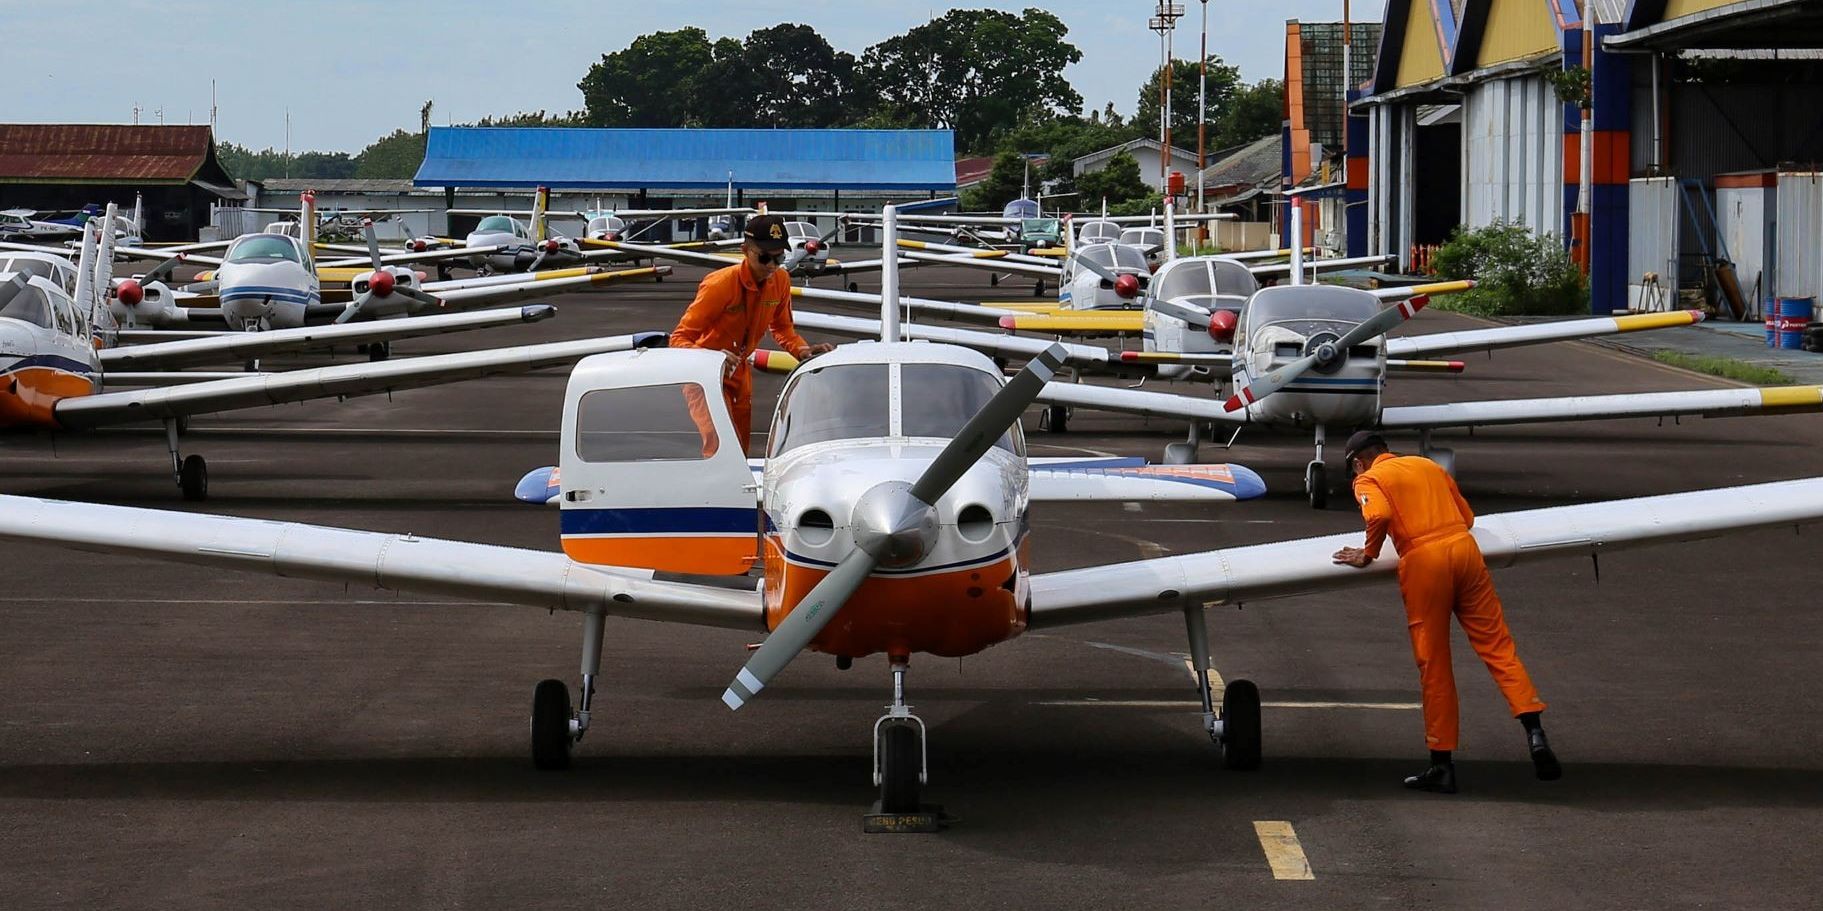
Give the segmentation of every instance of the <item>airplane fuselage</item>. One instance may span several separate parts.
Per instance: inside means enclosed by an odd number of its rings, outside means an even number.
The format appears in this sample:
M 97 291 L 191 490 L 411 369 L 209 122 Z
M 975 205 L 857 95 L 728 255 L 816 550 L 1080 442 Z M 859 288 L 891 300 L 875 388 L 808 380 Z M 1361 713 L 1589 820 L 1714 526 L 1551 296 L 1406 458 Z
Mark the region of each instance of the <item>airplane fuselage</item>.
M 312 267 L 288 260 L 268 263 L 225 263 L 216 270 L 214 279 L 218 282 L 222 316 L 229 328 L 241 331 L 295 328 L 305 325 L 309 307 L 322 302 L 320 283 Z

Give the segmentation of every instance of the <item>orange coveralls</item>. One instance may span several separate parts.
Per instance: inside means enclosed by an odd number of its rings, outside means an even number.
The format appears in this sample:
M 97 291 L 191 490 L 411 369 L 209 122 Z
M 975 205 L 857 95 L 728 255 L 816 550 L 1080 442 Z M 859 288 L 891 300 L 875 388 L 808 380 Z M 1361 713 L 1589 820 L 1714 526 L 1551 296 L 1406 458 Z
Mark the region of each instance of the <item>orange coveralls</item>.
M 1470 530 L 1475 518 L 1452 478 L 1431 459 L 1386 453 L 1377 457 L 1368 471 L 1355 478 L 1354 491 L 1366 522 L 1366 554 L 1377 558 L 1389 531 L 1399 555 L 1398 577 L 1407 613 L 1412 650 L 1420 672 L 1427 743 L 1430 750 L 1455 750 L 1459 734 L 1459 710 L 1450 652 L 1450 617 L 1453 612 L 1516 716 L 1546 709 L 1517 653 L 1483 557 Z
M 774 271 L 763 286 L 756 283 L 745 261 L 712 272 L 701 281 L 695 297 L 668 338 L 670 347 L 718 350 L 727 353 L 731 359 L 723 375 L 723 392 L 744 453 L 750 440 L 752 375 L 749 357 L 768 331 L 781 348 L 801 360 L 808 356 L 810 345 L 796 332 L 791 315 L 790 277 L 783 269 Z M 693 402 L 692 411 L 700 426 L 708 427 L 707 414 L 697 414 Z M 707 456 L 713 442 L 705 443 Z M 705 433 L 705 440 L 713 440 L 713 435 Z

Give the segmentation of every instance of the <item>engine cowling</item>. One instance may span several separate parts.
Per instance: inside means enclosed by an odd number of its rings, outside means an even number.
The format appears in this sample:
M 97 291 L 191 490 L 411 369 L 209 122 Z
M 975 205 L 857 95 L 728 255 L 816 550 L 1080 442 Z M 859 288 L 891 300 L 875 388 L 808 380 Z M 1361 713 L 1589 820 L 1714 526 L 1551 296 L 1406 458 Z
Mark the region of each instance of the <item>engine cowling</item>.
M 1211 315 L 1208 328 L 1209 335 L 1216 341 L 1222 343 L 1227 343 L 1231 341 L 1238 324 L 1238 318 L 1233 310 L 1215 310 Z

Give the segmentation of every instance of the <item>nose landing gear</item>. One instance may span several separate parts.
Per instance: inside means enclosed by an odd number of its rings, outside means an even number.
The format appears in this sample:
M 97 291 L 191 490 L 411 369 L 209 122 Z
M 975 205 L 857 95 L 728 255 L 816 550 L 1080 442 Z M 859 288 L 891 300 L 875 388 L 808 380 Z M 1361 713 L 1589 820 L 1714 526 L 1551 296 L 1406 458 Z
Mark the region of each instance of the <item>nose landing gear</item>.
M 923 787 L 928 781 L 926 727 L 923 721 L 911 712 L 904 699 L 904 679 L 909 663 L 904 656 L 893 656 L 892 660 L 893 692 L 892 702 L 874 725 L 873 777 L 881 795 L 863 819 L 863 830 L 868 833 L 924 833 L 941 831 L 944 818 L 941 806 L 921 802 Z

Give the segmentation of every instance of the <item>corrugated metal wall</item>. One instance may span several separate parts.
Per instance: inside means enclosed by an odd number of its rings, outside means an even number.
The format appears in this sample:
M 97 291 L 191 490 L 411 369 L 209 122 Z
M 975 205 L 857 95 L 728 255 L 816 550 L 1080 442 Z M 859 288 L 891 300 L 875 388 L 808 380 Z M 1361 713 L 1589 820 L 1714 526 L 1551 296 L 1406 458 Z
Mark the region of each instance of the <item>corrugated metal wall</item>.
M 1562 234 L 1563 191 L 1562 109 L 1549 85 L 1541 77 L 1529 76 L 1480 83 L 1466 92 L 1463 108 L 1463 223 L 1478 227 L 1498 221 L 1524 224 L 1536 232 Z
M 1681 222 L 1679 190 L 1675 178 L 1642 178 L 1629 181 L 1629 208 L 1631 229 L 1628 238 L 1628 309 L 1659 311 L 1674 309 L 1677 302 L 1677 284 L 1679 249 L 1677 225 Z M 1658 276 L 1656 281 L 1646 279 L 1648 275 Z
M 1823 172 L 1779 173 L 1777 192 L 1777 256 L 1775 264 L 1774 294 L 1778 297 L 1823 297 Z
M 1771 187 L 1718 187 L 1715 192 L 1717 228 L 1723 248 L 1734 265 L 1738 281 L 1750 307 L 1762 307 L 1772 295 L 1772 273 L 1766 268 L 1776 239 L 1773 229 L 1776 218 L 1776 190 Z

